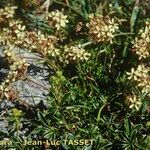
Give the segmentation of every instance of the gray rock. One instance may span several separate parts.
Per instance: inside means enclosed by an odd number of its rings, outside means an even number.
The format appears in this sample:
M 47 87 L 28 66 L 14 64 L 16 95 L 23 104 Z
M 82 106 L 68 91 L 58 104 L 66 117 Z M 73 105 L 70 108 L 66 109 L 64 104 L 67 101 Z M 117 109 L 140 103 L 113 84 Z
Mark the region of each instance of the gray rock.
M 41 56 L 40 58 L 39 54 L 30 53 L 26 50 L 24 50 L 16 48 L 15 51 L 16 55 L 21 58 L 25 58 L 26 60 L 30 65 L 28 68 L 27 75 L 27 80 L 19 80 L 14 83 L 13 84 L 13 89 L 15 89 L 17 90 L 19 94 L 19 98 L 21 103 L 25 103 L 24 102 L 34 107 L 38 106 L 38 103 L 39 105 L 41 101 L 46 107 L 47 105 L 47 96 L 49 92 L 50 87 L 49 82 L 49 77 L 50 73 L 48 68 L 41 63 L 39 63 L 39 60 L 41 60 Z M 0 82 L 2 82 L 6 77 L 9 70 L 9 65 L 8 67 L 6 63 L 5 65 L 5 59 L 4 61 L 2 49 L 0 49 L 0 57 L 3 59 L 0 59 Z M 6 108 L 12 109 L 11 108 L 15 107 L 15 105 L 14 103 L 7 100 L 4 100 L 0 101 L 0 109 L 2 113 Z M 7 132 L 7 123 L 5 119 L 0 117 L 0 130 L 4 132 Z

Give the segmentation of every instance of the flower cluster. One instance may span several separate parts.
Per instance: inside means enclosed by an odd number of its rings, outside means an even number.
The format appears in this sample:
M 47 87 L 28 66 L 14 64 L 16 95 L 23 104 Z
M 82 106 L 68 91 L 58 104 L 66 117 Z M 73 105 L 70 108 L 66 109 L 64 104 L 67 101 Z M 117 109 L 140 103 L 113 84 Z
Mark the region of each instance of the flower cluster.
M 129 80 L 133 80 L 142 93 L 144 93 L 150 96 L 150 75 L 149 77 L 150 71 L 150 67 L 145 65 L 142 63 L 138 65 L 137 68 L 131 68 L 131 72 L 127 72 L 128 78 Z M 150 57 L 150 23 L 146 22 L 146 26 L 144 30 L 140 30 L 140 37 L 136 37 L 134 43 L 133 47 L 133 51 L 139 56 L 139 60 L 144 59 L 145 64 L 146 64 L 146 62 L 145 60 Z M 134 105 L 137 111 L 141 104 L 141 103 L 137 97 L 137 96 L 133 95 L 135 96 L 129 98 L 129 100 L 133 103 L 130 106 L 131 109 Z
M 13 18 L 15 13 L 15 9 L 17 9 L 17 7 L 15 6 L 6 6 L 5 8 L 1 8 L 0 11 L 0 23 L 4 23 L 5 22 L 9 19 L 12 19 Z
M 3 28 L 3 34 L 2 38 L 3 37 L 1 41 L 2 43 L 6 43 L 8 42 L 13 43 L 17 45 L 21 45 L 23 43 L 26 33 L 25 28 L 26 28 L 23 24 L 22 26 L 22 22 L 18 20 L 12 20 L 9 24 L 8 28 Z
M 56 29 L 57 30 L 61 30 L 61 29 L 66 27 L 66 26 L 69 21 L 67 19 L 67 15 L 64 15 L 63 12 L 62 12 L 58 10 L 54 11 L 53 11 L 47 14 L 46 15 L 46 21 L 47 19 L 48 23 L 50 26 L 54 26 Z
M 146 25 L 144 30 L 141 29 L 140 32 L 140 37 L 138 38 L 136 37 L 134 42 L 133 49 L 138 56 L 139 54 L 139 59 L 141 60 L 142 58 L 145 59 L 150 57 L 150 22 L 146 22 Z
M 3 53 L 4 53 L 4 57 L 6 58 L 8 63 L 10 63 L 10 64 L 15 62 L 15 57 L 16 59 L 15 55 L 14 50 L 13 52 L 14 46 L 10 45 L 7 47 L 5 47 L 5 49 Z
M 136 107 L 135 108 L 138 112 L 142 104 L 141 100 L 138 96 L 134 95 L 132 96 L 128 96 L 127 99 L 130 103 L 129 109 L 130 108 Z
M 3 82 L 1 83 L 0 88 L 0 95 L 1 99 L 3 97 L 7 97 L 5 98 L 10 99 L 10 95 L 8 94 L 10 91 L 10 87 L 11 89 L 12 83 L 13 83 L 17 80 L 23 79 L 27 71 L 27 67 L 30 65 L 23 59 L 17 58 L 13 51 L 13 49 L 8 49 L 8 48 L 4 50 L 4 54 L 7 60 L 9 60 L 10 65 L 10 69 L 7 75 L 7 76 Z M 13 46 L 10 47 L 13 48 Z
M 98 43 L 101 42 L 108 42 L 113 43 L 113 39 L 117 30 L 119 29 L 118 23 L 116 23 L 114 18 L 110 18 L 109 16 L 96 15 L 93 14 L 89 15 L 89 19 L 90 19 L 89 23 L 86 24 L 87 28 L 88 26 L 89 32 L 89 33 L 94 41 Z
M 23 113 L 22 114 L 22 110 L 18 110 L 17 108 L 13 108 L 12 110 L 14 117 L 19 118 L 17 117 L 21 117 Z
M 146 67 L 144 64 L 140 64 L 136 69 L 134 68 L 131 69 L 131 72 L 127 72 L 128 78 L 129 80 L 133 79 L 137 84 L 139 88 L 140 87 L 141 88 L 143 93 L 145 93 L 149 94 L 150 92 L 150 77 L 149 75 L 150 71 L 150 67 Z
M 42 54 L 43 55 L 48 55 L 53 56 L 51 57 L 58 56 L 60 54 L 60 50 L 55 47 L 55 45 L 58 39 L 55 36 L 45 35 L 40 32 L 37 33 L 33 31 L 31 32 L 27 32 L 26 38 L 24 40 L 24 46 L 31 51 L 37 52 Z
M 68 63 L 71 61 L 75 62 L 73 61 L 79 61 L 80 60 L 81 61 L 88 60 L 91 55 L 91 54 L 85 51 L 86 50 L 82 48 L 81 45 L 77 45 L 79 46 L 69 46 L 71 47 L 65 46 L 64 52 L 65 56 L 65 62 Z

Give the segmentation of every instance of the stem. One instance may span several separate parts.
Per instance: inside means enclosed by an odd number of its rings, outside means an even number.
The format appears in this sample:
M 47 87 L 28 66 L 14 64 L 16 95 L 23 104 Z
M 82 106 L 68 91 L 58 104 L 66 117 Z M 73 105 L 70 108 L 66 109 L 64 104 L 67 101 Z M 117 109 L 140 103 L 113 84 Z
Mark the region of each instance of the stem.
M 44 60 L 44 58 L 40 58 L 28 57 L 22 56 L 24 57 L 21 56 L 22 59 L 33 59 L 40 60 Z
M 66 129 L 70 132 L 71 132 L 71 131 L 62 113 L 61 114 L 60 105 L 56 102 L 54 103 L 58 106 L 56 106 L 57 110 L 60 114 L 62 121 Z
M 56 65 L 55 62 L 54 62 L 48 58 L 46 56 L 45 59 L 47 63 L 48 67 L 49 67 L 55 70 L 55 71 L 60 69 L 59 68 L 57 65 L 59 64 Z
M 128 32 L 130 33 L 126 32 L 128 33 L 119 33 L 114 35 L 116 36 L 120 36 L 125 35 L 123 36 L 130 35 L 134 35 L 134 33 Z
M 94 42 L 90 41 L 88 42 L 87 42 L 81 45 L 82 48 L 86 47 L 85 46 L 93 44 L 93 43 Z
M 61 101 L 61 86 L 57 86 L 57 87 L 54 87 L 54 91 L 55 94 L 54 95 L 55 99 L 55 103 L 57 110 L 60 114 L 62 121 L 66 129 L 70 132 L 71 132 L 71 131 L 62 113 L 61 112 L 60 106 L 61 107 L 60 105 Z M 56 88 L 56 91 L 55 89 Z
M 60 112 L 63 123 L 64 124 L 66 129 L 70 132 L 71 132 L 70 128 L 68 126 L 66 121 L 64 117 L 61 113 L 62 112 Z
M 101 117 L 101 113 L 104 107 L 106 106 L 107 102 L 108 101 L 105 101 L 102 106 L 103 107 L 100 107 L 97 117 L 96 121 L 97 119 L 97 122 L 99 122 Z

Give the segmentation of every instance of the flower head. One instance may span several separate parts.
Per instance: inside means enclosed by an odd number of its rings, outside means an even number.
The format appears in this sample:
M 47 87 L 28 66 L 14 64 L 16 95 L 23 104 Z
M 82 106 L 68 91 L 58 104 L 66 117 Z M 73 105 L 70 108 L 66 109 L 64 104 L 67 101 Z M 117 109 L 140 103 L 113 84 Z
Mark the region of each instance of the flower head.
M 128 78 L 130 81 L 131 79 L 137 83 L 138 87 L 139 87 L 141 88 L 143 93 L 150 93 L 150 75 L 149 77 L 150 68 L 146 66 L 143 64 L 139 64 L 136 69 L 134 68 L 131 69 L 131 72 L 127 72 Z
M 139 60 L 149 58 L 150 56 L 150 23 L 148 22 L 146 22 L 146 25 L 144 30 L 140 30 L 140 36 L 135 38 L 135 41 L 132 43 L 134 43 L 133 47 L 133 51 L 135 51 L 135 53 L 139 56 Z
M 85 61 L 83 60 L 87 61 L 91 55 L 91 54 L 85 51 L 86 50 L 82 48 L 81 45 L 77 45 L 79 46 L 69 46 L 71 47 L 65 46 L 64 52 L 65 56 L 65 59 L 66 63 L 69 63 L 69 61 L 79 61 L 77 60 L 81 61 Z
M 94 41 L 98 43 L 101 42 L 108 42 L 113 43 L 113 41 L 114 35 L 119 28 L 118 25 L 118 23 L 116 23 L 114 18 L 110 18 L 110 16 L 106 16 L 98 15 L 90 14 L 89 17 L 90 21 L 85 25 L 88 27 L 90 36 L 91 36 Z
M 7 21 L 8 19 L 12 19 L 13 18 L 15 13 L 15 9 L 17 9 L 17 7 L 15 6 L 6 6 L 5 8 L 1 8 L 0 11 L 0 24 L 2 21 L 2 23 Z
M 127 76 L 128 74 L 128 79 L 131 80 L 132 79 L 137 80 L 138 78 L 137 77 L 136 70 L 133 68 L 131 68 L 131 72 L 126 72 Z
M 64 15 L 63 12 L 62 12 L 58 10 L 54 11 L 53 11 L 47 14 L 46 15 L 46 19 L 48 22 L 50 26 L 53 26 L 57 29 L 55 30 L 59 30 L 66 27 L 66 26 L 69 21 L 67 19 L 67 15 Z
M 22 115 L 22 110 L 18 110 L 17 108 L 13 108 L 12 111 L 13 115 L 16 117 L 21 117 Z
M 15 22 L 15 20 L 11 20 L 9 23 L 9 27 L 7 28 L 3 28 L 3 38 L 2 42 L 5 43 L 7 42 L 16 44 L 17 45 L 22 45 L 23 41 L 24 43 L 24 37 L 25 39 L 26 32 L 25 27 L 26 29 L 25 24 L 24 26 L 20 20 L 16 20 Z
M 135 95 L 132 96 L 128 96 L 127 98 L 130 102 L 131 103 L 129 107 L 130 108 L 136 107 L 135 108 L 138 112 L 142 104 L 141 99 Z
M 31 32 L 27 32 L 26 38 L 24 40 L 24 48 L 25 46 L 28 50 L 29 48 L 29 51 L 33 51 L 39 53 L 43 55 L 52 55 L 50 56 L 54 57 L 60 54 L 59 48 L 58 50 L 55 46 L 57 42 L 58 39 L 55 36 L 45 35 L 40 32 L 37 32 L 37 33 L 33 31 Z

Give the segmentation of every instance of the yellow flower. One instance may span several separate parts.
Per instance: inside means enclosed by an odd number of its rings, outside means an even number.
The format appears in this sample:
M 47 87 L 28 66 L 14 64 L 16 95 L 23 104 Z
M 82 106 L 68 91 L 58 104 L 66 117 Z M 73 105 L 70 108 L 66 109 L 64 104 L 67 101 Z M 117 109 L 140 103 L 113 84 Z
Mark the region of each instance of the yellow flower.
M 114 34 L 116 33 L 119 28 L 118 23 L 115 22 L 114 18 L 110 18 L 109 16 L 105 16 L 99 15 L 90 14 L 89 17 L 90 21 L 85 25 L 88 27 L 90 36 L 91 36 L 94 41 L 98 43 L 101 42 L 108 42 L 113 43 Z
M 1 8 L 0 11 L 0 22 L 7 21 L 8 19 L 12 19 L 13 18 L 15 13 L 15 9 L 17 9 L 17 7 L 15 6 L 6 6 L 5 8 Z
M 131 68 L 131 72 L 126 72 L 127 76 L 128 74 L 128 79 L 131 80 L 132 79 L 137 80 L 138 79 L 137 76 L 136 72 L 134 68 Z
M 9 45 L 5 47 L 3 52 L 4 54 L 4 56 L 10 64 L 12 63 L 13 64 L 14 63 L 16 59 L 15 54 L 13 50 L 14 49 L 14 45 L 8 44 Z
M 138 37 L 136 37 L 134 42 L 133 49 L 138 56 L 139 56 L 139 60 L 149 58 L 150 56 L 150 22 L 146 22 L 145 29 L 143 30 L 141 29 L 139 33 L 141 35 Z
M 15 108 L 14 109 L 13 107 L 12 112 L 15 117 L 21 117 L 22 115 L 22 110 L 19 110 Z
M 146 94 L 150 95 L 150 78 L 145 78 L 140 82 L 139 81 L 138 86 L 142 88 L 142 93 L 148 93 Z
M 83 60 L 87 61 L 90 57 L 92 55 L 84 50 L 86 49 L 83 49 L 80 45 L 80 44 L 76 46 L 69 46 L 71 47 L 65 46 L 64 54 L 65 54 L 66 63 L 69 63 L 69 59 L 71 61 L 79 61 L 77 60 L 81 61 L 85 61 Z
M 128 74 L 128 79 L 131 80 L 132 79 L 136 81 L 140 81 L 144 79 L 144 78 L 148 78 L 149 76 L 149 69 L 150 71 L 149 67 L 147 67 L 143 64 L 142 64 L 138 65 L 139 66 L 135 69 L 136 68 L 131 68 L 131 72 L 126 72 L 127 76 Z
M 53 57 L 60 55 L 60 50 L 56 48 L 53 46 L 54 47 L 50 47 L 49 51 L 48 49 L 48 54 L 49 54 Z
M 136 75 L 142 78 L 144 78 L 148 77 L 149 68 L 144 66 L 144 64 L 140 64 L 140 66 L 139 64 L 136 70 Z
M 142 104 L 141 99 L 139 98 L 135 95 L 131 96 L 127 97 L 127 98 L 131 103 L 129 107 L 130 108 L 136 107 L 135 108 L 138 112 Z
M 53 11 L 47 14 L 46 15 L 46 21 L 47 19 L 50 26 L 53 26 L 57 29 L 55 30 L 59 30 L 66 27 L 66 26 L 69 21 L 67 19 L 67 15 L 64 15 L 63 12 L 62 12 L 58 10 L 54 11 Z

